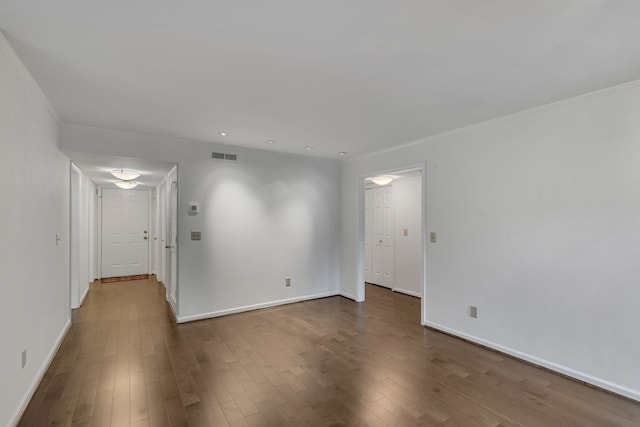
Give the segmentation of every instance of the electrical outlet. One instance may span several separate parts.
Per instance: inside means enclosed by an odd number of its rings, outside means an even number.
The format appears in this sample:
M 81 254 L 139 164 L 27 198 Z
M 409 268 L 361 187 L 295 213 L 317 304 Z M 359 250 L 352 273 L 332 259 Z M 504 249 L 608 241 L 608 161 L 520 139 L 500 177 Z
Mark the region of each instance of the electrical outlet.
M 403 230 L 403 236 L 406 236 L 404 237 L 408 236 L 408 230 L 409 229 L 405 228 Z
M 291 278 L 286 278 L 285 281 L 285 285 L 286 287 L 290 287 L 291 285 Z
M 201 231 L 192 230 L 191 233 L 191 240 L 201 240 Z
M 27 351 L 25 348 L 22 353 L 22 367 L 23 369 L 26 365 L 27 361 Z
M 469 313 L 470 317 L 475 318 L 479 317 L 478 316 L 477 311 L 477 307 L 475 306 L 470 306 L 469 311 Z
M 430 232 L 430 242 L 432 243 L 436 243 L 437 237 L 436 232 Z

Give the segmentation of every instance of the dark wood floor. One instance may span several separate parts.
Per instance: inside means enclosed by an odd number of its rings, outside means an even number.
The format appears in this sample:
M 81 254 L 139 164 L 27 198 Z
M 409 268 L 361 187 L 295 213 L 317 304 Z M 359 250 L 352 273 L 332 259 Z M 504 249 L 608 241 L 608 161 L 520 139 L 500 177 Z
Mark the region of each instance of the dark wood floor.
M 93 285 L 84 305 L 74 313 L 73 325 L 22 418 L 20 425 L 147 426 L 309 426 L 414 426 L 640 426 L 640 405 L 423 327 L 419 325 L 420 300 L 373 286 L 367 286 L 367 303 L 358 304 L 339 296 L 181 325 L 173 324 L 165 302 L 162 286 L 151 280 Z

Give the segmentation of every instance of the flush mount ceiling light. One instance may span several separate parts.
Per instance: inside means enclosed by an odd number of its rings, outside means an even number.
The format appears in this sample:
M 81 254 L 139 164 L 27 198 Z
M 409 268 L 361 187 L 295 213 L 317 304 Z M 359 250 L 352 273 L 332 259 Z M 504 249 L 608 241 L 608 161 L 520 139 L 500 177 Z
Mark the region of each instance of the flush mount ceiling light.
M 117 169 L 110 172 L 113 176 L 121 180 L 125 181 L 129 181 L 135 179 L 140 176 L 140 173 L 132 170 Z
M 338 153 L 340 154 L 338 155 L 343 156 L 345 156 L 349 153 L 344 151 L 343 151 Z
M 387 175 L 383 175 L 379 176 L 376 176 L 371 178 L 372 182 L 378 185 L 386 185 L 392 182 L 395 179 L 391 176 Z
M 219 135 L 224 137 L 228 135 L 228 133 L 223 131 L 219 131 L 221 132 L 218 132 L 218 136 Z
M 307 146 L 306 145 L 305 150 L 311 150 L 314 148 L 311 146 Z
M 116 180 L 115 185 L 123 189 L 132 189 L 136 187 L 139 183 L 135 181 L 117 181 Z
M 267 140 L 266 143 L 268 144 L 272 144 L 276 141 L 272 140 Z

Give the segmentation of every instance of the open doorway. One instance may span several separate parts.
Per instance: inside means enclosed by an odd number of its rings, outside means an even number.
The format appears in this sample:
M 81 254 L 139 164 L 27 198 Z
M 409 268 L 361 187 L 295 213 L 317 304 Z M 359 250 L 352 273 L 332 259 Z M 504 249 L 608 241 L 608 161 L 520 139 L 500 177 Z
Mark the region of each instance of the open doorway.
M 364 179 L 363 186 L 364 193 L 363 202 L 364 223 L 363 272 L 364 279 L 360 294 L 366 297 L 366 288 L 373 285 L 422 299 L 425 291 L 424 256 L 425 252 L 423 202 L 423 179 L 421 167 L 411 168 L 367 175 Z
M 71 307 L 78 308 L 89 289 L 89 283 L 99 279 L 101 283 L 149 278 L 150 283 L 156 283 L 151 276 L 156 275 L 159 282 L 164 279 L 167 300 L 177 314 L 178 289 L 177 280 L 177 249 L 174 241 L 172 249 L 167 248 L 169 238 L 171 197 L 177 207 L 177 164 L 173 163 L 81 152 L 67 152 L 72 161 L 70 181 L 70 230 L 71 234 L 70 261 L 70 285 Z M 178 224 L 174 209 L 173 236 Z M 136 173 L 135 177 L 117 177 L 125 173 Z M 171 185 L 175 188 L 172 194 Z

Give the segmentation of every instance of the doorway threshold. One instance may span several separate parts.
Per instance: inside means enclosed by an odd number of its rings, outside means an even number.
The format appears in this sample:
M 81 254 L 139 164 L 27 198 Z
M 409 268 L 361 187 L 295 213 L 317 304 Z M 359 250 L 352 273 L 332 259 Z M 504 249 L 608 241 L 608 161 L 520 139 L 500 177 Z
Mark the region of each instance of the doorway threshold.
M 115 277 L 101 278 L 100 281 L 102 283 L 108 283 L 125 281 L 138 280 L 148 279 L 149 278 L 149 274 L 144 274 L 140 275 L 122 276 Z

